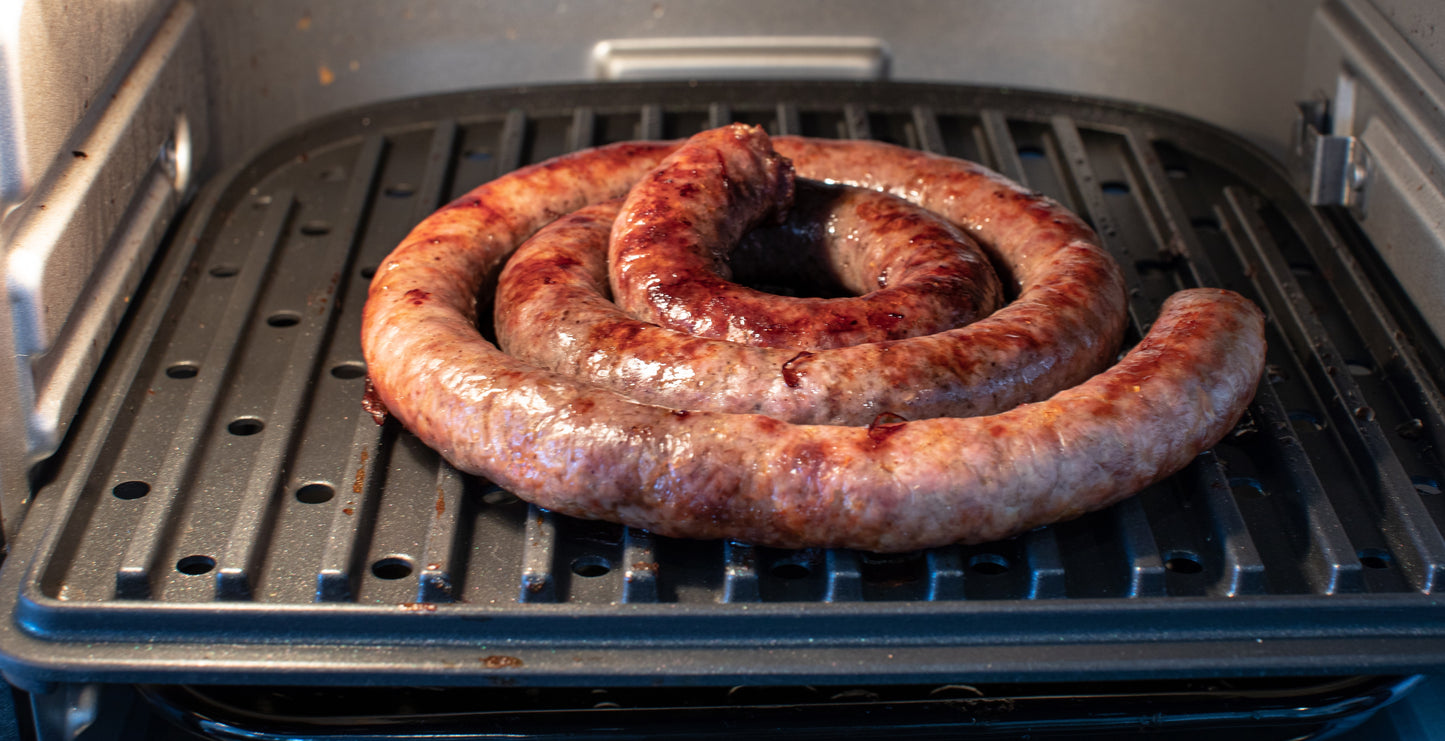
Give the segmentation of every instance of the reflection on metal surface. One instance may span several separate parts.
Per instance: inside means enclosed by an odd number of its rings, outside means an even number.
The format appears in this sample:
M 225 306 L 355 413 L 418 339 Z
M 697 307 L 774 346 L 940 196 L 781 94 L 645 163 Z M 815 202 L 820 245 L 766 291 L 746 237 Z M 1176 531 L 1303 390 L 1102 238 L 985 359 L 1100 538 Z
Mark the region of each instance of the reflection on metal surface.
M 599 41 L 592 50 L 592 76 L 600 80 L 660 79 L 884 79 L 888 76 L 891 54 L 882 39 L 867 37 L 766 36 L 745 37 L 702 37 L 616 39 Z

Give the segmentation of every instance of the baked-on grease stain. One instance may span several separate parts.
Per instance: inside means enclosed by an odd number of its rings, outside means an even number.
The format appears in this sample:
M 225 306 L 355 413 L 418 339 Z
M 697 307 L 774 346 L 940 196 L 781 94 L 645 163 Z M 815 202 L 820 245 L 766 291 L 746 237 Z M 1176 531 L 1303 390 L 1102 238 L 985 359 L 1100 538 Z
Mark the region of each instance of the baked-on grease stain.
M 366 471 L 366 465 L 369 455 L 367 451 L 363 450 L 360 454 L 360 462 L 353 481 L 353 493 L 359 494 L 363 492 L 364 488 Z
M 363 396 L 361 402 L 362 409 L 371 416 L 374 422 L 378 425 L 384 424 L 389 412 L 376 389 L 369 374 L 365 381 Z
M 816 355 L 814 353 L 806 351 L 801 351 L 783 364 L 781 370 L 784 382 L 790 388 L 798 388 L 801 383 L 802 371 L 797 365 Z

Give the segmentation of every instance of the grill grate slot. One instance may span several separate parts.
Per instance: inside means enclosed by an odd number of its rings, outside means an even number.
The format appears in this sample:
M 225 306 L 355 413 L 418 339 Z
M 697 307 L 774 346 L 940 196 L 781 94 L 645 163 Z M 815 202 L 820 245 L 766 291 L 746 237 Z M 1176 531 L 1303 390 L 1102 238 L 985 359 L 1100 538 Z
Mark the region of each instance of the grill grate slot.
M 874 139 L 873 133 L 866 108 L 856 104 L 845 104 L 844 109 L 844 137 L 850 139 Z
M 927 106 L 914 106 L 911 112 L 916 140 L 915 145 L 917 149 L 936 154 L 946 154 L 946 147 L 938 117 L 932 108 Z
M 659 602 L 658 585 L 658 577 L 659 565 L 654 553 L 653 536 L 645 530 L 634 528 L 625 528 L 623 538 L 623 588 L 620 601 L 625 603 L 652 602 Z
M 567 146 L 568 151 L 575 151 L 592 146 L 595 140 L 595 132 L 596 118 L 595 111 L 589 107 L 578 107 L 573 114 L 571 124 L 569 128 Z
M 927 599 L 934 601 L 942 601 L 963 599 L 965 592 L 965 577 L 961 555 L 957 548 L 941 548 L 928 550 L 926 560 L 928 575 L 928 588 Z
M 1188 216 L 1179 194 L 1155 149 L 1148 145 L 1137 132 L 1130 130 L 1123 134 L 1128 150 L 1133 182 L 1147 186 L 1150 219 L 1161 250 L 1177 254 L 1186 259 L 1184 265 L 1193 286 L 1216 286 L 1222 283 L 1213 263 L 1204 250 Z
M 1431 527 L 1428 513 L 1422 507 L 1409 478 L 1388 444 L 1371 408 L 1350 376 L 1344 360 L 1304 299 L 1300 287 L 1281 258 L 1279 250 L 1257 210 L 1248 204 L 1254 198 L 1236 188 L 1226 189 L 1226 197 L 1245 238 L 1240 245 L 1251 253 L 1240 258 L 1255 260 L 1274 283 L 1266 289 L 1271 313 L 1278 319 L 1289 318 L 1285 330 L 1296 353 L 1306 360 L 1312 383 L 1332 400 L 1327 406 L 1336 429 L 1343 431 L 1350 445 L 1367 453 L 1355 459 L 1364 466 L 1359 472 L 1381 499 L 1384 530 L 1414 589 L 1428 593 L 1437 590 L 1445 558 L 1445 542 L 1438 529 Z
M 1125 501 L 1113 508 L 1117 542 L 1121 544 L 1126 561 L 1128 578 L 1125 595 L 1129 597 L 1150 597 L 1165 595 L 1165 572 L 1162 558 L 1146 514 L 1138 497 Z
M 776 105 L 776 119 L 773 126 L 768 127 L 770 132 L 778 136 L 791 135 L 800 135 L 804 133 L 798 108 L 794 103 L 782 102 Z
M 391 446 L 383 444 L 383 431 L 366 415 L 358 414 L 351 448 L 353 452 L 354 476 L 338 497 L 316 575 L 315 599 L 320 602 L 351 600 L 355 597 L 359 578 L 358 568 L 365 552 L 363 541 L 368 535 L 368 523 L 372 522 L 381 485 L 379 473 L 385 469 L 384 459 Z
M 522 555 L 521 587 L 518 602 L 552 602 L 557 600 L 556 581 L 554 574 L 554 558 L 557 536 L 553 513 L 528 504 L 525 532 L 523 536 Z
M 1073 121 L 1060 115 L 1052 120 L 1052 133 L 1069 178 L 1069 190 L 1077 195 L 1082 205 L 1079 214 L 1094 227 L 1104 245 L 1113 255 L 1130 287 L 1129 302 L 1129 313 L 1135 336 L 1142 336 L 1157 314 L 1159 306 L 1153 295 L 1142 290 L 1143 281 L 1137 267 L 1138 263 L 1119 238 L 1120 228 L 1106 201 L 1100 185 L 1100 179 L 1093 168 L 1090 155 Z
M 848 550 L 828 549 L 825 556 L 826 572 L 826 588 L 822 599 L 826 602 L 849 602 L 863 600 L 862 577 L 857 553 Z
M 293 195 L 283 192 L 270 204 L 250 254 L 234 281 L 239 287 L 230 300 L 193 385 L 187 402 L 136 529 L 131 535 L 115 577 L 116 597 L 140 599 L 151 596 L 154 574 L 167 538 L 174 526 L 174 515 L 187 487 L 200 450 L 198 442 L 208 437 L 207 427 L 214 422 L 227 369 L 241 346 L 241 338 L 253 316 L 261 295 L 264 279 L 277 255 L 293 209 Z
M 296 430 L 300 425 L 309 403 L 311 380 L 317 373 L 322 347 L 338 303 L 336 294 L 342 276 L 348 274 L 351 254 L 378 174 L 384 142 L 380 137 L 370 137 L 363 146 L 355 164 L 342 215 L 348 224 L 342 231 L 328 236 L 329 241 L 319 262 L 322 269 L 313 274 L 317 283 L 305 294 L 305 314 L 291 348 L 255 457 L 216 573 L 216 595 L 218 599 L 250 599 L 253 593 L 255 574 L 270 534 L 268 526 Z
M 731 107 L 725 103 L 717 102 L 709 103 L 707 117 L 707 128 L 717 128 L 733 122 Z
M 1230 597 L 1245 594 L 1258 594 L 1266 592 L 1265 566 L 1245 524 L 1243 515 L 1234 501 L 1226 470 L 1214 451 L 1205 451 L 1183 474 L 1194 492 L 1202 492 L 1205 500 L 1204 507 L 1211 525 L 1210 546 L 1215 550 L 1214 558 L 1223 565 L 1223 575 L 1220 581 L 1219 593 Z
M 1258 393 L 1251 412 L 1257 414 L 1271 454 L 1286 465 L 1282 467 L 1292 475 L 1287 486 L 1271 487 L 1265 490 L 1275 496 L 1292 496 L 1297 499 L 1295 505 L 1306 520 L 1307 539 L 1292 559 L 1303 562 L 1311 589 L 1324 594 L 1361 591 L 1363 587 L 1361 568 L 1335 510 L 1331 507 L 1323 485 L 1306 457 L 1304 445 L 1295 433 L 1288 416 L 1271 383 L 1264 383 Z
M 1026 178 L 1009 125 L 1007 117 L 1004 112 L 996 109 L 988 109 L 980 112 L 980 117 L 983 137 L 987 147 L 987 164 L 996 171 L 1017 182 L 1027 185 Z
M 417 602 L 436 602 L 451 601 L 457 587 L 457 569 L 454 558 L 459 532 L 459 521 L 462 512 L 463 476 L 443 461 L 438 462 L 435 513 L 428 528 L 421 560 L 421 574 L 419 578 Z
M 663 138 L 664 126 L 664 119 L 661 106 L 656 104 L 651 104 L 641 107 L 637 138 L 647 140 L 657 140 Z
M 717 635 L 719 646 L 756 647 L 759 639 L 832 667 L 859 665 L 850 650 L 879 636 L 915 645 L 916 659 L 957 650 L 949 670 L 1032 672 L 1066 665 L 1097 642 L 1139 639 L 1137 654 L 1161 657 L 1139 675 L 1181 671 L 1175 657 L 1248 671 L 1283 672 L 1287 662 L 1250 663 L 1188 633 L 1253 644 L 1255 636 L 1290 625 L 1280 611 L 1328 620 L 1312 638 L 1426 635 L 1445 548 L 1430 490 L 1445 474 L 1431 444 L 1442 428 L 1440 395 L 1358 268 L 1270 168 L 1250 163 L 1227 140 L 1173 118 L 1043 96 L 918 86 L 797 86 L 788 94 L 713 96 L 701 85 L 618 97 L 631 86 L 461 97 L 344 117 L 284 143 L 199 200 L 190 224 L 162 259 L 61 459 L 26 531 L 38 554 L 21 584 L 28 617 L 57 646 L 73 628 L 116 630 L 118 644 L 161 625 L 161 644 L 180 645 L 207 630 L 233 630 L 224 640 L 262 648 L 306 635 L 311 644 L 442 652 L 409 669 L 417 681 L 489 671 L 477 657 L 445 664 L 446 646 L 523 646 L 586 645 L 586 636 L 638 635 L 646 640 L 575 658 L 527 655 L 505 669 L 586 677 L 615 648 L 637 667 L 684 666 L 642 647 L 691 645 Z M 1144 334 L 1168 293 L 1188 285 L 1223 285 L 1255 297 L 1268 312 L 1271 373 L 1235 434 L 1179 474 L 1108 510 L 996 543 L 884 556 L 841 550 L 777 550 L 736 543 L 692 543 L 556 516 L 453 469 L 394 423 L 379 427 L 356 407 L 365 375 L 357 339 L 366 283 L 414 222 L 482 181 L 561 152 L 635 137 L 670 138 L 735 120 L 763 124 L 773 133 L 883 139 L 983 162 L 1075 209 L 1096 228 L 1130 282 L 1131 342 Z M 209 609 L 223 629 L 185 622 L 183 608 Z M 1007 664 L 998 657 L 1025 645 L 1049 652 Z M 728 664 L 715 675 L 746 674 L 745 664 Z M 245 611 L 280 606 L 287 619 Z M 644 675 L 609 663 L 608 676 Z M 353 661 L 343 651 L 326 659 L 342 667 Z M 427 624 L 394 622 L 425 612 Z M 119 597 L 131 612 L 107 612 Z M 1397 610 L 1382 618 L 1381 597 Z
M 757 549 L 753 546 L 733 541 L 727 541 L 724 545 L 724 583 L 720 601 L 727 603 L 748 602 L 760 601 L 759 581 L 757 564 L 758 560 Z
M 1028 588 L 1026 596 L 1030 599 L 1049 599 L 1065 597 L 1065 571 L 1056 534 L 1052 528 L 1035 529 L 1022 536 L 1026 564 L 1029 572 Z

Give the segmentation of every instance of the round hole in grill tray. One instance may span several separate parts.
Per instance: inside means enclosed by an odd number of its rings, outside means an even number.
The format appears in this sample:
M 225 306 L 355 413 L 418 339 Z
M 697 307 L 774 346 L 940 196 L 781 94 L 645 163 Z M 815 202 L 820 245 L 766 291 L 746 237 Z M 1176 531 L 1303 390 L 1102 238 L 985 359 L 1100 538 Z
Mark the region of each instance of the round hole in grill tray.
M 409 183 L 400 182 L 394 183 L 386 187 L 383 192 L 387 196 L 393 198 L 404 198 L 412 196 L 416 191 L 416 187 Z
M 1418 418 L 1411 418 L 1401 423 L 1395 427 L 1395 432 L 1401 437 L 1408 440 L 1415 440 L 1420 439 L 1423 435 L 1425 428 L 1423 421 Z
M 475 161 L 486 161 L 492 159 L 492 154 L 488 151 L 481 149 L 468 149 L 464 151 L 463 155 L 465 159 Z
M 189 575 L 200 575 L 210 572 L 215 566 L 215 559 L 209 556 L 201 555 L 192 555 L 180 559 L 176 565 L 176 570 L 181 573 Z
M 1045 153 L 1041 148 L 1033 146 L 1019 146 L 1017 152 L 1019 157 L 1023 159 L 1040 159 L 1044 157 Z
M 360 269 L 359 274 L 363 279 L 369 280 L 373 278 L 376 272 L 376 266 L 365 266 Z
M 260 432 L 264 427 L 263 421 L 257 418 L 249 417 L 243 417 L 235 420 L 228 424 L 227 429 L 231 434 L 239 436 L 246 436 L 253 435 Z
M 1100 184 L 1101 191 L 1108 195 L 1127 195 L 1130 191 L 1129 185 L 1122 181 L 1105 181 Z
M 331 224 L 324 220 L 311 220 L 302 224 L 299 229 L 300 233 L 307 236 L 320 236 L 328 234 L 331 230 Z
M 1135 270 L 1145 277 L 1171 273 L 1177 268 L 1177 262 L 1170 260 L 1148 259 L 1135 260 Z
M 402 555 L 394 555 L 382 558 L 373 563 L 371 570 L 372 574 L 377 578 L 385 580 L 398 580 L 410 576 L 414 568 L 410 558 Z
M 481 501 L 485 504 L 493 506 L 497 506 L 515 503 L 520 501 L 515 495 L 501 488 L 495 487 L 486 491 L 481 494 Z
M 334 495 L 334 487 L 328 483 L 318 482 L 304 485 L 297 490 L 295 496 L 298 501 L 308 504 L 319 504 L 331 500 Z
M 366 375 L 366 368 L 364 363 L 355 361 L 338 364 L 330 370 L 332 376 L 339 379 L 348 380 L 361 378 Z
M 1268 495 L 1261 482 L 1255 478 L 1249 477 L 1231 477 L 1228 481 L 1230 487 L 1233 493 L 1237 496 L 1252 498 L 1263 497 Z
M 1411 479 L 1415 489 L 1420 495 L 1429 495 L 1433 496 L 1441 493 L 1440 485 L 1438 480 L 1427 476 L 1412 476 Z
M 1011 565 L 1008 559 L 1002 555 L 991 553 L 982 553 L 972 556 L 968 561 L 968 567 L 977 574 L 986 575 L 1000 575 L 1008 571 Z
M 147 495 L 150 490 L 150 486 L 147 482 L 133 480 L 120 483 L 116 485 L 112 488 L 112 494 L 117 498 L 124 500 L 133 500 L 141 498 Z
M 775 578 L 790 580 L 804 579 L 811 575 L 812 571 L 806 556 L 800 555 L 780 558 L 772 564 L 768 572 Z
M 301 316 L 293 312 L 284 311 L 275 313 L 266 318 L 266 322 L 269 326 L 281 328 L 296 326 L 301 322 Z
M 1216 232 L 1220 231 L 1220 224 L 1218 220 L 1212 217 L 1199 217 L 1191 219 L 1191 226 L 1198 231 L 1207 232 Z
M 571 568 L 572 572 L 579 576 L 590 578 L 603 576 L 610 572 L 612 568 L 610 561 L 604 557 L 596 555 L 585 555 L 572 560 Z
M 213 267 L 209 270 L 209 274 L 214 277 L 221 278 L 233 277 L 239 273 L 239 267 L 228 264 L 221 264 Z
M 1387 550 L 1372 548 L 1361 549 L 1357 555 L 1362 565 L 1368 568 L 1375 569 L 1383 569 L 1388 568 L 1392 559 L 1390 554 Z
M 1318 415 L 1311 411 L 1300 409 L 1295 409 L 1288 412 L 1288 418 L 1292 421 L 1305 423 L 1306 427 L 1311 428 L 1316 431 L 1320 431 L 1324 429 L 1324 424 Z
M 175 379 L 189 379 L 198 376 L 199 369 L 197 365 L 190 363 L 177 363 L 168 367 L 164 373 L 169 377 Z
M 1352 376 L 1361 377 L 1373 374 L 1374 369 L 1371 363 L 1366 360 L 1348 360 L 1345 365 Z
M 918 581 L 922 575 L 924 554 L 920 551 L 898 554 L 885 554 L 861 553 L 859 559 L 862 578 L 869 583 L 885 587 L 898 586 Z
M 1202 564 L 1198 555 L 1190 551 L 1175 550 L 1164 553 L 1164 567 L 1171 572 L 1181 574 L 1197 574 L 1203 570 Z

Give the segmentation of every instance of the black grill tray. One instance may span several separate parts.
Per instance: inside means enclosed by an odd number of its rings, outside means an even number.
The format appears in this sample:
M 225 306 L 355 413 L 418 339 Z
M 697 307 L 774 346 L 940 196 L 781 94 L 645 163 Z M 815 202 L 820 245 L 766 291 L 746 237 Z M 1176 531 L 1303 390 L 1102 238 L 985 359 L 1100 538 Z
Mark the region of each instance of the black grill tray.
M 205 187 L 151 271 L 61 452 L 51 461 L 0 579 L 0 646 L 6 678 L 29 687 L 52 681 L 380 684 L 607 684 L 909 683 L 1417 672 L 1445 667 L 1445 610 L 1437 596 L 1444 564 L 1440 393 L 1419 357 L 1439 357 L 1433 340 L 1404 333 L 1353 255 L 1367 248 L 1302 202 L 1276 164 L 1231 135 L 1171 114 L 1097 100 L 969 87 L 884 83 L 574 85 L 465 93 L 396 102 L 326 118 L 293 133 Z M 393 422 L 379 428 L 359 408 L 364 372 L 357 336 L 367 277 L 410 227 L 441 203 L 498 174 L 575 148 L 633 138 L 679 137 L 732 119 L 762 124 L 775 133 L 880 139 L 981 161 L 1063 202 L 1093 223 L 1129 278 L 1135 339 L 1170 292 L 1193 285 L 1222 285 L 1254 298 L 1269 314 L 1269 371 L 1242 425 L 1183 472 L 1114 508 L 998 543 L 887 557 L 847 551 L 777 551 L 733 543 L 680 541 L 550 514 L 452 469 Z

